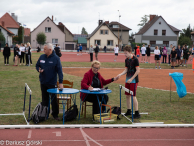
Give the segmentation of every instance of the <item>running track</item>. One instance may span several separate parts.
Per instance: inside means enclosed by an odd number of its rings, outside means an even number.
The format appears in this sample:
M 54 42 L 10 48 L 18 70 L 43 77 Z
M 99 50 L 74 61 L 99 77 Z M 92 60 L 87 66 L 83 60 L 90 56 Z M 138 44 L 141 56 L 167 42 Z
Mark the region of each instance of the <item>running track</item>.
M 128 145 L 137 146 L 193 146 L 194 140 L 194 129 L 192 128 L 133 128 L 94 128 L 96 129 L 90 128 L 75 128 L 71 129 L 21 129 L 17 130 L 13 129 L 0 130 L 0 145 L 20 145 L 17 143 L 24 143 L 24 145 L 32 145 L 53 146 L 55 145 L 60 146 L 103 146 L 130 146 Z

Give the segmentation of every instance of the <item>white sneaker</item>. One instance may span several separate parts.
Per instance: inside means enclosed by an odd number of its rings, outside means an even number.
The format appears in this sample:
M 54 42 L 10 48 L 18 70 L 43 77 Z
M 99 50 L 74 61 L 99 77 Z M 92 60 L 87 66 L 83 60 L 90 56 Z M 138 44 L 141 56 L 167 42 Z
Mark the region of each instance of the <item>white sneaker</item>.
M 186 66 L 185 64 L 184 66 Z
M 31 65 L 33 65 L 32 63 Z
M 157 67 L 154 68 L 157 69 Z
M 161 67 L 158 68 L 161 69 Z
M 6 67 L 6 64 L 5 65 Z

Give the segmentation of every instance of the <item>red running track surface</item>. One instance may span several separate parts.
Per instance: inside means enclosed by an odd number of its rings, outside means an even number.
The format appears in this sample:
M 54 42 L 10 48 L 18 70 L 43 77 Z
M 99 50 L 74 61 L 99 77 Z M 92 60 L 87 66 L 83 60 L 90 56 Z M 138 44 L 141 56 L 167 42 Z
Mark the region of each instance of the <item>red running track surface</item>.
M 55 145 L 60 146 L 90 146 L 88 145 L 95 146 L 126 146 L 130 145 L 135 146 L 193 146 L 194 142 L 194 128 L 84 128 L 86 129 L 78 128 L 74 128 L 70 129 L 0 129 L 0 145 L 19 145 L 19 141 L 21 146 L 22 144 L 27 145 L 32 145 L 53 146 Z

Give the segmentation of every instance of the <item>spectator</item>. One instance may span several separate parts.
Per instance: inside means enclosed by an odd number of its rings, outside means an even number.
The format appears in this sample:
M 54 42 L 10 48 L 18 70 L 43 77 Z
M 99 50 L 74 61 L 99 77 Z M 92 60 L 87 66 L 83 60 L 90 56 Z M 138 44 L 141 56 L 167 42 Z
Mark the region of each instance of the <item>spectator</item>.
M 176 48 L 177 55 L 176 59 L 177 63 L 177 68 L 180 64 L 181 57 L 182 49 L 180 47 L 180 46 L 179 44 L 177 50 Z
M 29 41 L 26 46 L 25 52 L 26 54 L 26 66 L 30 65 L 31 64 L 32 66 L 31 53 L 31 49 Z
M 118 54 L 119 49 L 117 44 L 116 47 L 115 46 L 114 51 L 115 55 L 114 60 L 116 62 Z
M 77 55 L 79 55 L 79 45 L 78 43 L 76 47 L 77 51 Z
M 41 52 L 39 51 L 41 50 L 39 46 L 37 48 L 37 52 Z
M 18 45 L 17 43 L 16 46 L 14 48 L 14 59 L 15 57 L 14 61 L 14 65 L 12 66 L 18 66 L 19 54 L 18 55 L 19 50 Z
M 81 89 L 84 89 L 93 90 L 93 88 L 103 88 L 103 86 L 108 84 L 112 82 L 117 80 L 117 77 L 105 80 L 98 71 L 99 71 L 101 63 L 100 62 L 95 60 L 96 61 L 93 61 L 91 65 L 91 69 L 87 72 L 85 73 L 83 78 L 81 82 Z M 86 94 L 82 93 L 81 92 L 80 97 L 82 100 L 83 101 L 88 101 L 93 103 L 93 111 L 92 113 L 93 117 L 93 121 L 94 119 L 94 114 L 98 114 L 99 112 L 99 106 L 97 98 L 95 94 L 88 94 L 86 98 Z M 108 97 L 106 96 L 104 96 L 107 104 L 108 101 Z M 102 100 L 102 96 L 99 96 L 99 100 L 101 101 Z M 104 107 L 105 108 L 103 105 L 102 111 L 104 111 Z
M 90 58 L 90 62 L 94 61 L 93 60 L 93 46 L 91 45 L 89 49 Z
M 167 54 L 167 50 L 165 46 L 164 45 L 163 54 L 163 62 L 161 63 L 166 63 Z
M 96 60 L 98 60 L 98 56 L 99 50 L 98 44 L 96 44 L 96 48 L 93 50 L 95 50 L 95 54 Z
M 175 49 L 175 47 L 174 45 L 171 51 L 171 68 L 174 69 L 177 55 L 177 53 Z
M 55 52 L 58 57 L 61 57 L 61 50 L 58 46 L 58 44 L 56 44 L 56 47 L 54 49 Z
M 147 63 L 151 63 L 150 60 L 150 51 L 151 53 L 150 45 L 148 45 L 148 47 L 146 49 L 147 59 Z
M 55 53 L 53 50 L 53 45 L 50 43 L 46 43 L 48 44 L 44 45 L 44 54 L 40 56 L 40 57 L 37 62 L 36 66 L 36 70 L 40 73 L 39 77 L 41 86 L 42 96 L 42 105 L 44 106 L 48 106 L 49 102 L 49 94 L 47 91 L 47 90 L 52 88 L 56 88 L 57 80 L 57 75 L 58 73 L 59 81 L 59 88 L 63 89 L 63 75 L 61 63 L 60 59 Z M 58 107 L 57 98 L 55 94 L 52 94 L 51 98 L 52 100 L 51 105 L 52 103 L 52 115 L 55 120 L 59 120 L 58 115 L 59 111 Z
M 160 49 L 159 51 L 158 46 L 156 46 L 154 51 L 155 57 L 155 69 L 157 69 L 157 62 L 159 65 L 159 69 L 161 69 L 160 64 L 160 58 L 159 57 L 160 53 Z
M 104 51 L 106 54 L 106 49 L 107 49 L 105 45 L 104 47 Z
M 161 51 L 163 51 L 162 47 L 159 48 L 160 52 L 160 56 L 159 54 L 160 63 L 161 61 L 161 57 L 163 52 Z
M 170 65 L 170 59 L 172 47 L 172 43 L 169 48 L 168 46 L 167 52 L 168 56 L 168 65 Z
M 194 44 L 192 47 L 192 59 L 190 60 L 194 59 Z
M 146 48 L 144 44 L 143 43 L 143 47 L 141 47 L 141 53 L 142 55 L 141 62 L 144 62 L 145 64 L 145 60 Z
M 11 55 L 10 48 L 9 46 L 8 48 L 8 43 L 6 43 L 3 51 L 4 61 L 4 62 L 5 65 L 9 65 L 9 56 Z
M 134 48 L 134 53 L 137 58 L 136 54 L 137 45 L 137 43 L 136 46 Z
M 82 56 L 82 47 L 81 43 L 79 49 L 81 53 Z
M 140 53 L 140 50 L 138 45 L 136 51 L 136 56 L 138 59 L 139 62 Z
M 189 56 L 190 56 L 192 52 L 191 53 L 192 48 L 188 49 L 186 49 L 185 54 L 185 58 L 184 56 L 185 60 L 185 65 L 183 65 L 187 67 L 188 59 L 189 61 Z
M 24 62 L 24 57 L 25 51 L 25 47 L 23 43 L 22 42 L 20 47 L 21 48 L 19 48 L 21 52 L 20 64 L 20 66 L 23 59 L 23 65 L 25 65 Z

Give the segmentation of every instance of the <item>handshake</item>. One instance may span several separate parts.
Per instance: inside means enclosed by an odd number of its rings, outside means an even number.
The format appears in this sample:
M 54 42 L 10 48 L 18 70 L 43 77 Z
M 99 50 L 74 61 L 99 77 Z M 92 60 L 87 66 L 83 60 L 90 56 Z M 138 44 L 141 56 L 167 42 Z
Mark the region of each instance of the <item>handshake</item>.
M 116 81 L 122 76 L 120 75 L 116 75 L 118 76 L 114 77 L 114 81 Z

